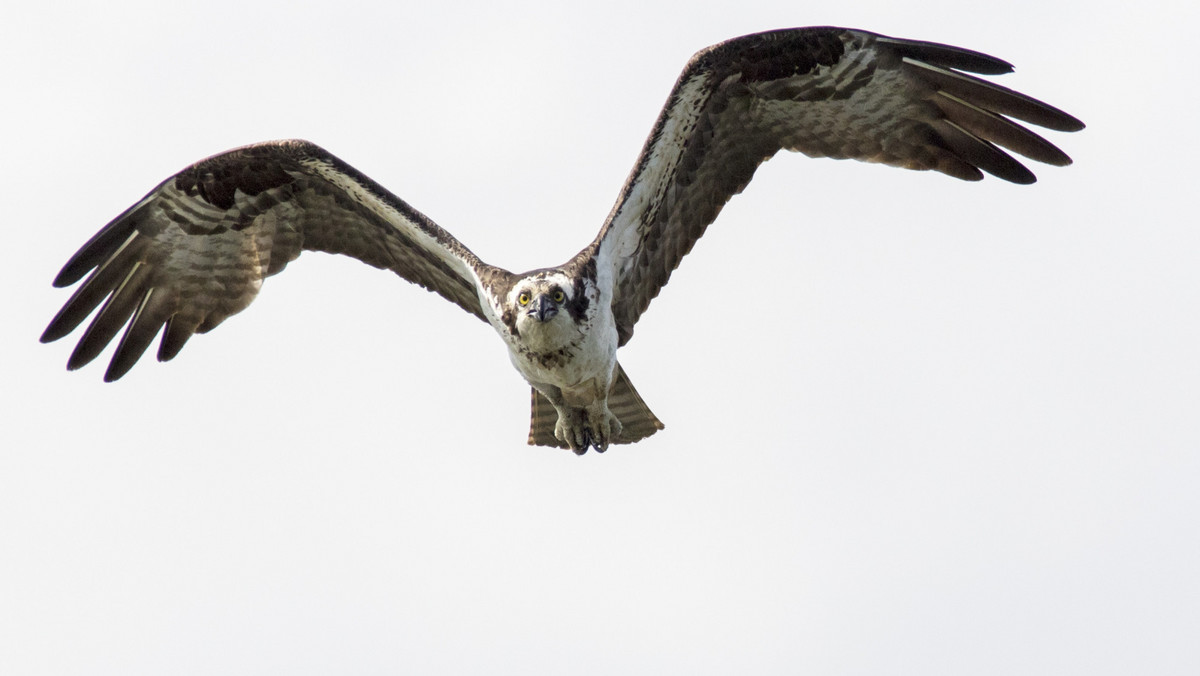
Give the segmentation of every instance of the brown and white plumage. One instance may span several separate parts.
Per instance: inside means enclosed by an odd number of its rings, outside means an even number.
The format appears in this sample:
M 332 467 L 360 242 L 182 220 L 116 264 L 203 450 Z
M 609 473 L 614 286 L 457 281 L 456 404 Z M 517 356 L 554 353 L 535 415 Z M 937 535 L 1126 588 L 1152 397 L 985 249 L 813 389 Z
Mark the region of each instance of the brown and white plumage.
M 564 265 L 517 274 L 484 263 L 446 231 L 364 175 L 310 142 L 282 141 L 249 146 L 205 159 L 168 179 L 98 233 L 70 259 L 53 283 L 66 287 L 90 275 L 46 328 L 43 342 L 69 335 L 100 306 L 67 363 L 72 370 L 90 362 L 124 329 L 105 378 L 114 381 L 128 371 L 161 331 L 158 359 L 172 359 L 192 334 L 207 332 L 252 302 L 265 277 L 277 273 L 304 250 L 346 254 L 428 288 L 492 325 L 509 347 L 513 363 L 533 387 L 530 443 L 585 449 L 636 441 L 662 428 L 617 364 L 616 349 L 630 340 L 637 320 L 726 202 L 748 184 L 757 166 L 783 148 L 815 157 L 849 158 L 914 169 L 932 169 L 961 179 L 978 180 L 986 172 L 1016 183 L 1033 182 L 1033 174 L 998 145 L 1040 162 L 1061 166 L 1071 162 L 1063 152 L 1009 118 L 1061 131 L 1082 129 L 1079 120 L 1033 99 L 964 73 L 1007 73 L 1012 66 L 993 57 L 940 44 L 901 40 L 840 28 L 803 28 L 740 37 L 697 52 L 681 74 L 605 224 L 594 241 Z
M 1011 64 L 980 53 L 933 43 L 894 39 L 862 31 L 833 28 L 810 28 L 774 31 L 737 38 L 698 52 L 684 69 L 595 245 L 613 254 L 617 268 L 617 316 L 622 345 L 632 336 L 633 325 L 726 202 L 748 185 L 757 166 L 783 148 L 811 156 L 876 162 L 909 169 L 934 170 L 965 180 L 980 180 L 985 172 L 1015 183 L 1033 183 L 1035 176 L 996 143 L 1040 162 L 1063 167 L 1071 161 L 1061 150 L 1008 118 L 1016 118 L 1058 131 L 1078 131 L 1084 125 L 1070 115 L 1024 95 L 960 72 L 999 74 L 1013 70 Z
M 129 370 L 165 325 L 158 355 L 160 362 L 173 358 L 192 334 L 207 332 L 254 301 L 264 278 L 280 271 L 306 249 L 348 255 L 378 268 L 385 268 L 440 295 L 484 319 L 472 271 L 488 279 L 493 272 L 447 232 L 365 176 L 311 143 L 292 140 L 243 147 L 202 160 L 168 179 L 102 229 L 71 258 L 53 281 L 55 286 L 67 286 L 92 273 L 58 313 L 41 337 L 44 343 L 71 333 L 100 303 L 104 304 L 68 360 L 68 369 L 78 368 L 93 360 L 124 326 L 125 331 L 104 379 L 117 380 Z

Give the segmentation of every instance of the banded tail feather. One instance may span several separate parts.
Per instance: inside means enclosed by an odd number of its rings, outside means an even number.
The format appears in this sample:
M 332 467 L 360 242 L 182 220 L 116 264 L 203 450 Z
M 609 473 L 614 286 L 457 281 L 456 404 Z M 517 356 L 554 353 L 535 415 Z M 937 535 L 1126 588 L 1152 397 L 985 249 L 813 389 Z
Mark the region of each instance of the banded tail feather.
M 622 424 L 621 436 L 611 443 L 627 444 L 639 441 L 665 428 L 664 424 L 655 416 L 632 385 L 619 363 L 608 395 L 608 407 Z M 554 432 L 558 416 L 554 407 L 547 398 L 535 389 L 531 387 L 531 417 L 528 444 L 561 448 L 569 448 L 568 444 L 556 438 Z

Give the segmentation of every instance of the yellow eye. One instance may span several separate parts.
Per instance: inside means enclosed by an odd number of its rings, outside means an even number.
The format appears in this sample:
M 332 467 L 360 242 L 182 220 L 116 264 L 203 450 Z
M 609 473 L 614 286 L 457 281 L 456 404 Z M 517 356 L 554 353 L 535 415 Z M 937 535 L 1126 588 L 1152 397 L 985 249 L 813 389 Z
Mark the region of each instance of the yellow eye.
M 530 294 L 527 292 L 522 292 L 518 297 L 519 304 L 523 306 L 526 305 L 530 302 L 531 298 Z
M 563 292 L 560 290 L 554 293 L 553 298 L 554 302 L 559 303 L 563 302 L 565 296 Z

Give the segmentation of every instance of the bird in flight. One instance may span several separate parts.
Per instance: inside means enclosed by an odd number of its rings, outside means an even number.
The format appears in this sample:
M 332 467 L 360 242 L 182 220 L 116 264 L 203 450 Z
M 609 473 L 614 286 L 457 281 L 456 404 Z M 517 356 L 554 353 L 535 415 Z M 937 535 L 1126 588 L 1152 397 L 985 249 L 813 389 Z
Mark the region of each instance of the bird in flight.
M 516 274 L 484 262 L 448 232 L 371 179 L 318 146 L 302 140 L 271 141 L 231 150 L 194 163 L 163 182 L 92 237 L 62 268 L 53 285 L 67 287 L 88 276 L 44 330 L 43 343 L 66 337 L 100 307 L 67 361 L 72 371 L 92 361 L 125 328 L 104 377 L 109 382 L 124 376 L 161 332 L 157 359 L 172 360 L 194 333 L 206 333 L 252 303 L 264 281 L 306 250 L 348 255 L 428 289 L 489 324 L 506 344 L 511 362 L 532 387 L 529 444 L 568 448 L 578 454 L 644 439 L 664 427 L 639 396 L 617 360 L 617 350 L 631 339 L 636 322 L 726 202 L 746 187 L 758 166 L 783 148 L 813 157 L 848 158 L 979 181 L 985 172 L 1014 183 L 1033 183 L 1035 176 L 1000 146 L 1035 161 L 1062 167 L 1072 162 L 1066 154 L 1013 119 L 1057 131 L 1080 131 L 1081 121 L 1045 103 L 969 74 L 998 75 L 1013 70 L 1007 62 L 972 50 L 842 28 L 814 27 L 771 31 L 731 39 L 695 53 L 680 75 L 609 215 L 594 240 L 564 264 Z

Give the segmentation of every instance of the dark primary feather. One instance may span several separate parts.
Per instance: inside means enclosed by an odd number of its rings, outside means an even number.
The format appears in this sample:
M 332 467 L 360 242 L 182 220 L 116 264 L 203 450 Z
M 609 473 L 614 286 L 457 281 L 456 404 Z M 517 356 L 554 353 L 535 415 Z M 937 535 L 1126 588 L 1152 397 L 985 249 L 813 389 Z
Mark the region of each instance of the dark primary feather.
M 236 149 L 196 163 L 156 187 L 145 198 L 109 223 L 69 260 L 53 283 L 65 287 L 90 274 L 47 327 L 41 341 L 57 340 L 73 331 L 103 302 L 67 363 L 72 370 L 92 361 L 124 327 L 125 331 L 104 378 L 114 381 L 128 371 L 162 330 L 158 359 L 174 358 L 192 334 L 206 332 L 251 303 L 265 277 L 279 272 L 305 249 L 349 255 L 376 267 L 384 268 L 439 294 L 483 320 L 484 316 L 469 267 L 487 275 L 489 269 L 449 234 L 377 184 L 318 147 L 303 141 L 280 141 Z
M 610 258 L 616 280 L 614 309 L 622 345 L 632 337 L 634 324 L 726 202 L 749 183 L 757 166 L 783 148 L 811 156 L 861 160 L 912 169 L 934 170 L 965 180 L 979 180 L 985 172 L 1015 183 L 1033 183 L 1035 176 L 1001 146 L 1035 161 L 1061 166 L 1071 162 L 1065 153 L 1009 117 L 1063 132 L 1083 129 L 1081 121 L 1043 102 L 960 71 L 1002 75 L 1013 68 L 1005 61 L 977 52 L 935 43 L 890 38 L 862 31 L 824 27 L 774 31 L 737 38 L 700 51 L 689 62 L 672 91 L 600 235 L 580 256 L 597 252 Z

